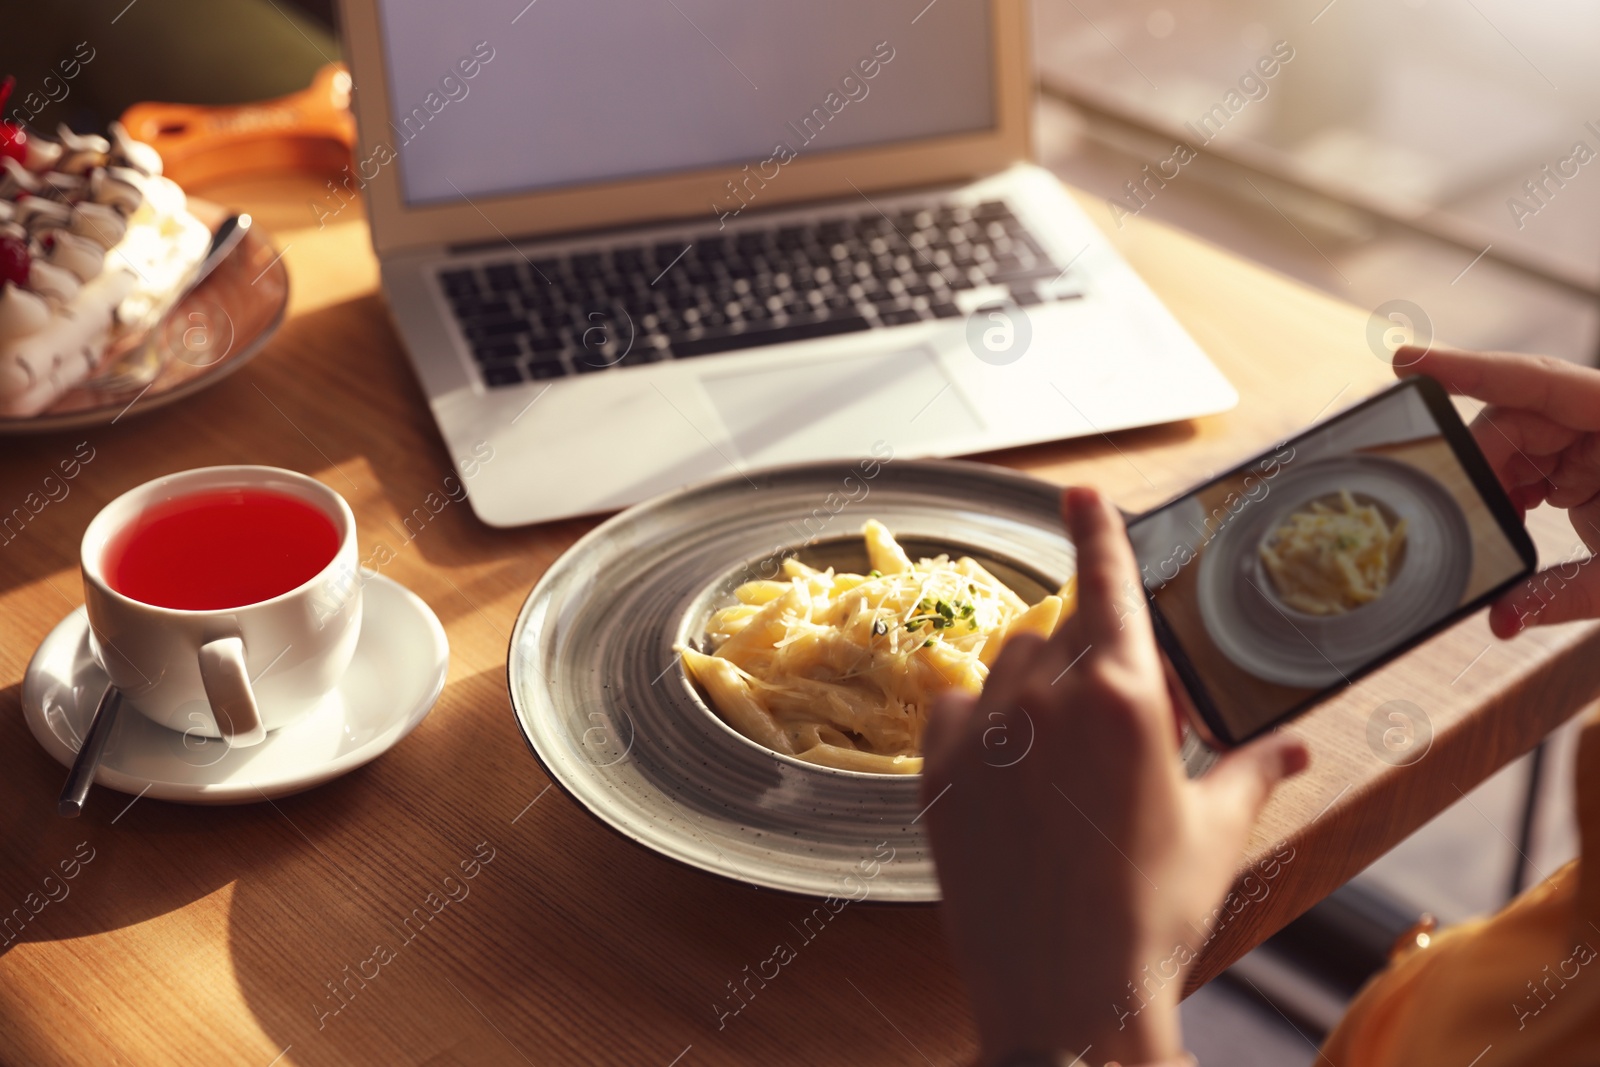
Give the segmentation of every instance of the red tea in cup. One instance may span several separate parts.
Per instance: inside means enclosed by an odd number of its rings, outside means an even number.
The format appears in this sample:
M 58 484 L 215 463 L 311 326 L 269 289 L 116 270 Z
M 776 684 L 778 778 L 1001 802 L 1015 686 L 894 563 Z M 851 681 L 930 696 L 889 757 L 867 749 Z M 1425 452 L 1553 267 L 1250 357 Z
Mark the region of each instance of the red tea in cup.
M 322 510 L 292 495 L 264 489 L 241 488 L 199 492 L 163 501 L 144 510 L 108 542 L 104 558 L 105 581 L 118 593 L 151 606 L 182 610 L 218 610 L 258 603 L 291 591 L 317 576 L 336 556 L 341 542 L 335 523 Z

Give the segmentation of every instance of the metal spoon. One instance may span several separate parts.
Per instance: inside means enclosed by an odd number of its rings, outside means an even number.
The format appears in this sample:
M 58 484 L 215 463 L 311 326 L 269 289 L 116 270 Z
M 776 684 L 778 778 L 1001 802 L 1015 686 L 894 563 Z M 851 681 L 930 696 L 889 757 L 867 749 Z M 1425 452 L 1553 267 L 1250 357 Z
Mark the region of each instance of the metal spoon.
M 116 364 L 86 383 L 94 389 L 106 392 L 115 392 L 145 385 L 154 380 L 168 362 L 159 350 L 159 342 L 172 315 L 189 295 L 241 244 L 254 223 L 249 214 L 241 213 L 228 217 L 214 233 L 206 254 L 166 304 L 144 335 L 144 340 L 135 348 L 117 359 Z
M 226 218 L 214 234 L 206 255 L 202 260 L 178 297 L 168 309 L 167 315 L 192 291 L 212 273 L 243 240 L 253 225 L 252 217 L 246 213 L 239 213 Z
M 93 780 L 122 702 L 122 695 L 116 687 L 109 684 L 100 700 L 82 744 L 58 799 L 58 814 L 67 818 L 74 818 L 81 814 L 87 794 Z

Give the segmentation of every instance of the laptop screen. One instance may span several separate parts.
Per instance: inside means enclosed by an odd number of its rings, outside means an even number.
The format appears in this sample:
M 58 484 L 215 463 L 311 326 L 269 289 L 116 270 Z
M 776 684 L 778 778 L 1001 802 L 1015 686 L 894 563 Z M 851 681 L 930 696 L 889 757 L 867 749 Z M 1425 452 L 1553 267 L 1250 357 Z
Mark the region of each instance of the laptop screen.
M 989 5 L 983 0 L 592 0 L 455 0 L 446 4 L 379 0 L 391 103 L 390 131 L 368 138 L 388 145 L 398 164 L 402 197 L 411 206 L 728 166 L 730 181 L 743 178 L 745 165 L 771 181 L 787 163 L 813 154 L 987 130 L 997 123 Z

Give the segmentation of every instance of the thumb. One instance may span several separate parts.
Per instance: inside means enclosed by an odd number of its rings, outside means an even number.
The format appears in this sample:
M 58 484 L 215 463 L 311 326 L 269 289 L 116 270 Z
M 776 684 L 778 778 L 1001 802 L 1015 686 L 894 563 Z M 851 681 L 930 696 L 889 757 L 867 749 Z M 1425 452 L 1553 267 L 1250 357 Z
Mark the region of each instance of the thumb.
M 956 758 L 962 737 L 971 718 L 977 699 L 974 695 L 958 691 L 947 691 L 936 698 L 929 709 L 922 737 L 922 750 L 924 758 L 924 793 L 931 791 L 949 777 L 949 769 Z
M 1530 626 L 1553 624 L 1600 617 L 1600 569 L 1593 565 L 1594 556 L 1559 564 L 1539 572 L 1495 602 L 1490 611 L 1490 626 L 1497 637 L 1508 638 Z
M 1224 756 L 1213 769 L 1197 783 L 1212 807 L 1214 821 L 1220 823 L 1238 822 L 1240 831 L 1245 832 L 1254 825 L 1272 792 L 1281 781 L 1305 769 L 1309 763 L 1309 752 L 1303 740 L 1288 733 L 1275 732 L 1252 742 Z

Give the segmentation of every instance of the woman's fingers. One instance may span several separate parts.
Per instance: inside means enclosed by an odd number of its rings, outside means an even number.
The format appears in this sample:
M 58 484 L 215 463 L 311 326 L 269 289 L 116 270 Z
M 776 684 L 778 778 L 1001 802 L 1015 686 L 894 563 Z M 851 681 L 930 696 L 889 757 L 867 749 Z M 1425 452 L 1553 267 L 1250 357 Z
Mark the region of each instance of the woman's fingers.
M 934 700 L 929 710 L 922 738 L 922 749 L 925 761 L 924 793 L 941 786 L 951 773 L 952 765 L 964 738 L 978 698 L 964 692 L 947 691 Z
M 1046 639 L 1034 633 L 1021 633 L 1009 639 L 991 668 L 983 687 L 983 699 L 990 708 L 1005 710 L 1016 704 L 1046 646 Z
M 1600 491 L 1600 434 L 1583 436 L 1560 454 L 1554 468 L 1546 473 L 1549 489 L 1547 500 L 1554 506 L 1567 509 L 1579 508 L 1590 502 Z
M 1394 363 L 1398 377 L 1425 374 L 1435 378 L 1451 392 L 1474 397 L 1490 404 L 1533 411 L 1574 430 L 1600 431 L 1600 371 L 1551 357 L 1499 352 L 1476 352 L 1440 347 L 1423 349 L 1406 346 L 1396 351 Z
M 1520 486 L 1509 491 L 1509 496 L 1518 513 L 1519 518 L 1525 521 L 1527 513 L 1544 503 L 1551 488 L 1548 482 L 1541 481 L 1536 484 Z
M 1076 550 L 1078 573 L 1078 604 L 1075 612 L 1050 640 L 1049 656 L 1063 666 L 1089 651 L 1142 663 L 1153 643 L 1138 566 L 1120 514 L 1092 488 L 1070 487 L 1062 493 L 1062 515 Z
M 1491 606 L 1490 625 L 1496 636 L 1508 638 L 1531 626 L 1553 624 L 1600 617 L 1600 568 L 1591 556 L 1584 556 L 1545 569 L 1504 595 Z
M 1242 819 L 1242 829 L 1246 831 L 1255 824 L 1270 795 L 1281 781 L 1305 769 L 1309 764 L 1309 751 L 1304 741 L 1288 733 L 1280 731 L 1269 734 L 1227 754 L 1196 784 L 1221 819 Z
M 1527 483 L 1529 470 L 1546 475 L 1558 465 L 1561 452 L 1585 436 L 1582 432 L 1560 424 L 1537 412 L 1491 405 L 1478 412 L 1471 425 L 1471 430 L 1478 445 L 1506 488 Z

